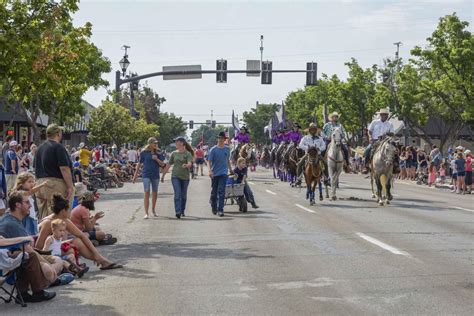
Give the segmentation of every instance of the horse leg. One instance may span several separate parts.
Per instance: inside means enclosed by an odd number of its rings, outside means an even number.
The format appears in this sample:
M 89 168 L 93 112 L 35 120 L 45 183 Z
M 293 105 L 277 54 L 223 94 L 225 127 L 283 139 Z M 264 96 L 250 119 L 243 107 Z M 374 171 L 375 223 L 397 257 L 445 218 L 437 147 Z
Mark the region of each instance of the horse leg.
M 393 197 L 391 193 L 392 183 L 391 179 L 389 179 L 387 183 L 387 196 L 388 200 L 387 203 L 388 205 L 392 199 L 393 201 Z
M 335 174 L 333 174 L 330 176 L 331 192 L 331 200 L 335 201 L 336 200 L 337 200 L 336 194 L 336 190 L 337 186 L 336 187 L 337 180 Z
M 322 183 L 320 178 L 318 182 L 319 199 L 321 201 L 323 200 L 322 187 Z
M 374 189 L 374 174 L 371 172 L 370 171 L 371 184 L 372 198 L 376 198 L 376 195 Z
M 384 174 L 383 173 L 380 177 L 380 179 L 382 190 L 382 197 L 381 197 L 384 204 L 387 202 L 387 187 L 388 177 Z
M 375 180 L 377 188 L 377 200 L 380 205 L 383 206 L 384 204 L 382 197 L 382 185 L 380 177 L 376 177 Z
M 327 200 L 328 198 L 329 200 L 329 186 L 328 181 L 324 181 L 325 191 Z

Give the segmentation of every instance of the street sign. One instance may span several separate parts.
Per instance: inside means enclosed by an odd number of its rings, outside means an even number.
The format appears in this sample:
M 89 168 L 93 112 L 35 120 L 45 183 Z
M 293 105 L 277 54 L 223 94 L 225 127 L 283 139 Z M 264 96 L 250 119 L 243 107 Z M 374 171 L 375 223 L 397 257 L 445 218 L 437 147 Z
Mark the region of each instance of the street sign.
M 183 65 L 181 66 L 163 66 L 163 80 L 169 80 L 192 79 L 201 79 L 202 77 L 202 73 L 200 73 L 202 70 L 201 65 Z M 197 72 L 195 73 L 186 73 L 188 72 Z M 173 74 L 166 74 L 170 72 Z
M 247 60 L 247 65 L 246 70 L 249 71 L 260 71 L 260 61 L 258 60 Z M 247 73 L 247 76 L 250 77 L 259 77 L 260 75 L 260 73 Z

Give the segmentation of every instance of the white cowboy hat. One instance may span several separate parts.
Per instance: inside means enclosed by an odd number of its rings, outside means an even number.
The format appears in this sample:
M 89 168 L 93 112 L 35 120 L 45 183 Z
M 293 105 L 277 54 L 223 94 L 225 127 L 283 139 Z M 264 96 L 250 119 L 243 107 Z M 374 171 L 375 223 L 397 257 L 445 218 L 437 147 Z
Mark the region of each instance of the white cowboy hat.
M 388 116 L 389 112 L 388 109 L 384 108 L 380 109 L 377 113 L 378 114 L 387 114 Z
M 86 186 L 82 183 L 76 183 L 75 185 L 74 183 L 75 189 L 75 195 L 76 197 L 80 197 L 86 193 L 87 191 L 88 193 Z
M 329 117 L 332 118 L 333 116 L 337 116 L 340 117 L 341 116 L 338 112 L 334 112 L 332 113 L 331 113 Z
M 84 141 L 83 143 L 82 141 L 79 145 L 79 149 L 81 149 L 85 147 Z
M 455 148 L 457 150 L 464 150 L 464 147 L 460 145 Z
M 470 151 L 469 149 L 464 152 L 464 153 L 466 156 L 470 154 L 471 154 L 471 149 Z

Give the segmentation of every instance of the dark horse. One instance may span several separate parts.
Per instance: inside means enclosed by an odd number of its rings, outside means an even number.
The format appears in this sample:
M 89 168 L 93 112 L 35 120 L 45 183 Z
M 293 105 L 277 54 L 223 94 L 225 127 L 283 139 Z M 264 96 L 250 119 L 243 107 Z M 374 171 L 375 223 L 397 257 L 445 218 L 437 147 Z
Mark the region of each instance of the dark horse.
M 291 186 L 299 186 L 301 185 L 301 181 L 297 182 L 297 167 L 298 163 L 300 160 L 304 155 L 304 151 L 296 146 L 294 146 L 290 151 L 288 159 L 286 165 L 286 167 Z
M 267 147 L 269 146 L 264 146 L 263 149 L 260 159 L 260 164 L 264 167 L 268 169 L 271 164 L 271 153 L 269 148 Z
M 310 200 L 310 205 L 315 205 L 315 195 L 316 185 L 319 185 L 319 198 L 321 202 L 323 200 L 322 187 L 321 179 L 323 178 L 323 172 L 322 172 L 320 156 L 318 149 L 315 147 L 310 147 L 308 150 L 308 155 L 305 167 L 305 177 L 307 188 L 306 198 Z M 326 183 L 326 196 L 328 196 L 328 187 Z

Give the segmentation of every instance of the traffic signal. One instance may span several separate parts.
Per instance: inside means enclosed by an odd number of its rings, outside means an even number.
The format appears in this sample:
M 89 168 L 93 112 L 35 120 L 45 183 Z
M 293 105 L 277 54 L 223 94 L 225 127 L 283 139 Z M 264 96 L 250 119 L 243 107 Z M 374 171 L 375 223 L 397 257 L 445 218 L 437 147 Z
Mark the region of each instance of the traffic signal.
M 214 120 L 212 120 L 211 124 L 211 128 L 215 128 L 216 126 L 216 121 Z
M 227 73 L 225 72 L 219 72 L 222 71 L 227 71 L 227 60 L 221 59 L 216 61 L 216 71 L 217 69 L 216 77 L 216 81 L 219 83 L 226 83 L 227 81 Z
M 310 63 L 307 63 L 306 82 L 306 85 L 309 86 L 315 86 L 317 83 L 317 63 L 312 62 L 308 62 Z
M 132 90 L 137 91 L 138 91 L 139 83 L 138 79 L 137 81 L 132 81 Z M 131 75 L 132 79 L 133 77 L 137 77 L 137 73 L 132 73 Z
M 191 120 L 189 122 L 189 129 L 193 129 L 194 127 L 194 122 L 195 121 Z
M 263 61 L 262 64 L 261 83 L 262 84 L 272 84 L 272 62 L 270 61 Z

